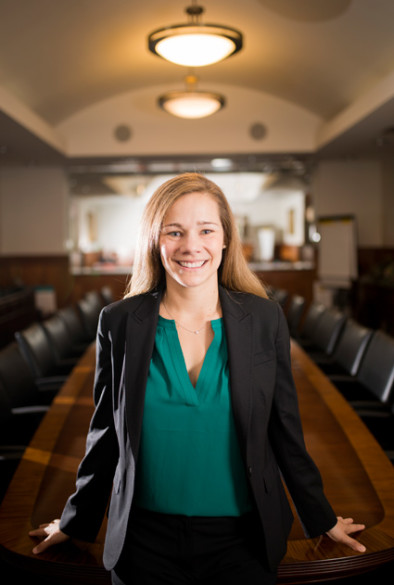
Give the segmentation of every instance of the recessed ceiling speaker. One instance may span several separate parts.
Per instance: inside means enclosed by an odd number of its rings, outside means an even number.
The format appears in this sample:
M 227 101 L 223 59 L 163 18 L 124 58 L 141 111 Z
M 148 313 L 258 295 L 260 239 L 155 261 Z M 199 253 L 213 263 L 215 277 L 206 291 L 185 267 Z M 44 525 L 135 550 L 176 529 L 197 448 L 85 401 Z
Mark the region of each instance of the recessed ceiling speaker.
M 249 132 L 250 132 L 250 136 L 255 140 L 260 140 L 264 139 L 267 133 L 267 129 L 266 126 L 261 123 L 255 123 L 251 125 Z
M 122 124 L 117 126 L 114 130 L 114 135 L 116 140 L 120 142 L 124 142 L 129 140 L 130 139 L 132 135 L 132 131 L 130 127 L 126 124 Z

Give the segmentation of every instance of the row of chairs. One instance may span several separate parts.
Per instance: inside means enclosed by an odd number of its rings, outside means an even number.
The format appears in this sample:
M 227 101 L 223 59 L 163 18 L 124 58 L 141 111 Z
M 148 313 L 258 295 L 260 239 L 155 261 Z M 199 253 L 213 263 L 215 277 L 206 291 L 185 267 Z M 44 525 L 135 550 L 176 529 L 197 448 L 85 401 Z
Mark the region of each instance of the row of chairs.
M 304 298 L 298 295 L 291 296 L 284 290 L 274 291 L 273 297 L 283 306 L 291 335 L 330 379 L 351 405 L 378 441 L 390 459 L 394 464 L 394 339 L 384 331 L 371 329 L 362 325 L 337 308 L 328 308 L 319 302 L 312 302 L 307 308 Z
M 19 461 L 44 415 L 73 368 L 87 347 L 95 338 L 100 310 L 112 300 L 111 291 L 106 288 L 99 291 L 91 291 L 77 303 L 58 310 L 55 314 L 43 321 L 36 322 L 23 330 L 15 332 L 15 340 L 0 350 L 0 467 L 1 471 L 0 494 L 0 502 Z

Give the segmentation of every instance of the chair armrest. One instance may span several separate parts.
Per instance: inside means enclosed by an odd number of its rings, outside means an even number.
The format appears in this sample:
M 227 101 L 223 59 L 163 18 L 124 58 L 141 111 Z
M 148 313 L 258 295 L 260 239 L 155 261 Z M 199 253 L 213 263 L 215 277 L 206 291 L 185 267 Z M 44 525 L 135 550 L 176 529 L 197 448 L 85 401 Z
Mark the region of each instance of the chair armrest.
M 385 453 L 392 463 L 394 464 L 394 450 L 385 450 Z
M 54 392 L 59 390 L 67 380 L 68 376 L 50 376 L 46 377 L 40 377 L 35 379 L 35 383 L 38 388 L 41 392 Z
M 13 415 L 19 415 L 40 414 L 44 414 L 49 411 L 49 406 L 47 405 L 34 405 L 32 406 L 28 406 L 12 408 L 11 411 Z
M 380 402 L 376 397 L 376 400 L 372 399 L 373 400 L 352 400 L 348 402 L 356 411 L 359 415 L 360 410 L 367 410 L 371 412 L 387 412 L 387 406 Z
M 365 408 L 361 408 L 356 410 L 357 414 L 362 418 L 371 418 L 376 419 L 374 418 L 386 419 L 390 418 L 393 414 L 386 410 L 381 410 L 370 408 L 371 409 Z
M 343 383 L 346 387 L 348 384 L 350 388 L 353 385 L 357 385 L 358 383 L 354 376 L 350 374 L 330 374 L 329 372 L 328 377 L 333 383 Z

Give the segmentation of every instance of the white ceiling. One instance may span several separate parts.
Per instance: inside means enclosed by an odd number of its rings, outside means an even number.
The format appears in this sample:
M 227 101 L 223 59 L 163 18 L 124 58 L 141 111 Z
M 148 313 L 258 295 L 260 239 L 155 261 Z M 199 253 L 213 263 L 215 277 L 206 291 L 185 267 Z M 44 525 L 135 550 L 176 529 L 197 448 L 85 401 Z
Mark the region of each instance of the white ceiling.
M 185 9 L 191 0 L 0 0 L 0 89 L 14 98 L 52 129 L 80 110 L 100 101 L 124 92 L 165 83 L 177 84 L 182 77 L 179 67 L 165 62 L 148 52 L 146 38 L 151 31 L 162 26 L 186 21 Z M 244 33 L 244 47 L 240 54 L 222 63 L 204 69 L 199 74 L 208 84 L 230 84 L 267 93 L 308 110 L 328 123 L 362 103 L 364 96 L 369 95 L 394 73 L 394 0 L 200 0 L 205 9 L 204 20 L 236 27 Z M 384 129 L 394 125 L 394 80 L 379 107 L 369 110 L 344 132 L 340 133 L 321 150 L 322 154 L 350 153 L 364 144 L 376 148 L 376 139 Z M 6 158 L 7 151 L 28 150 L 35 134 L 18 127 L 12 120 L 12 113 L 4 110 L 0 94 L 0 157 Z M 38 143 L 45 157 L 45 140 Z

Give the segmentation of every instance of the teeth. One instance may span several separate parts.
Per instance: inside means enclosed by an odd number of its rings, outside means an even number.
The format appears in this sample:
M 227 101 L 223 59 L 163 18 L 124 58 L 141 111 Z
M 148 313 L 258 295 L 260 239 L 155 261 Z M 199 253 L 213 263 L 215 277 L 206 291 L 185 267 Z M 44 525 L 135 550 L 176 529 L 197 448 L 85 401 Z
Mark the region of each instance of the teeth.
M 191 262 L 179 261 L 179 263 L 182 267 L 189 268 L 197 268 L 202 266 L 205 262 L 204 259 L 203 261 L 195 262 Z

